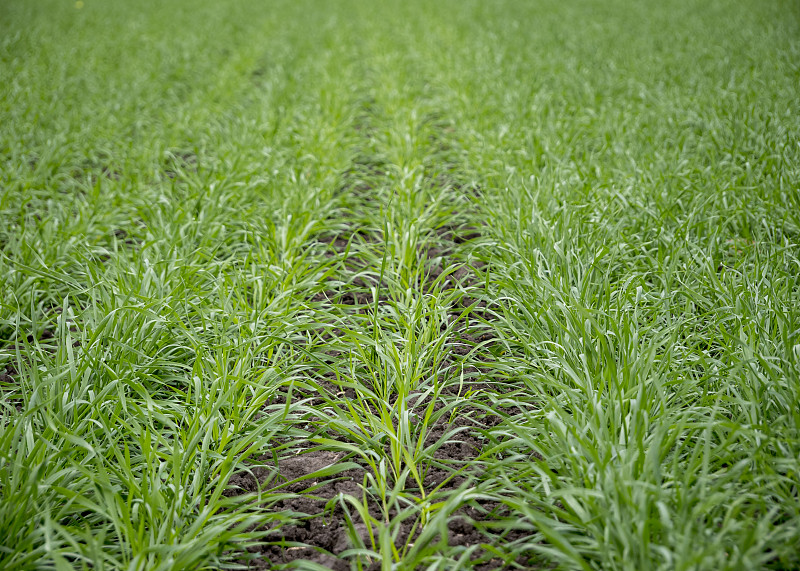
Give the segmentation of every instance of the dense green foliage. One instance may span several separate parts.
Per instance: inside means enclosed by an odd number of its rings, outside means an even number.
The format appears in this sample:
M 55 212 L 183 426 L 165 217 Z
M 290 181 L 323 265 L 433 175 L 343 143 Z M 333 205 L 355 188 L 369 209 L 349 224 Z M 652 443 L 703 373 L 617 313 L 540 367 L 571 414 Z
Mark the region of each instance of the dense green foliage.
M 338 463 L 307 476 L 308 483 L 363 466 L 360 493 L 332 498 L 327 509 L 345 512 L 351 549 L 336 554 L 354 567 L 454 569 L 482 564 L 573 569 L 800 569 L 800 6 L 797 1 L 463 1 L 417 2 L 35 0 L 0 4 L 0 569 L 184 570 L 246 565 L 242 555 L 303 516 L 274 507 L 293 493 L 278 476 L 280 461 L 302 452 L 334 452 Z M 447 528 L 466 505 L 487 512 L 474 523 L 486 537 L 483 546 L 449 542 Z M 484 446 L 460 462 L 442 457 L 441 449 L 469 435 Z M 246 470 L 264 475 L 258 490 L 242 495 L 230 478 Z M 452 475 L 431 487 L 432 470 Z M 421 535 L 399 533 L 409 521 Z

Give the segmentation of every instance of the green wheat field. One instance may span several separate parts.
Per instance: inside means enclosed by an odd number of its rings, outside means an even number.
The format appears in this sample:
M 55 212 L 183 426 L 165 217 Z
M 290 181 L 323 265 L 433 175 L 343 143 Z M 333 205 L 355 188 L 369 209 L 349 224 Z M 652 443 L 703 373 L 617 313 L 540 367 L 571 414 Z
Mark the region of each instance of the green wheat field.
M 796 0 L 328 0 L 5 0 L 0 3 L 0 569 L 6 571 L 287 569 L 357 571 L 493 569 L 700 570 L 800 569 L 800 3 Z

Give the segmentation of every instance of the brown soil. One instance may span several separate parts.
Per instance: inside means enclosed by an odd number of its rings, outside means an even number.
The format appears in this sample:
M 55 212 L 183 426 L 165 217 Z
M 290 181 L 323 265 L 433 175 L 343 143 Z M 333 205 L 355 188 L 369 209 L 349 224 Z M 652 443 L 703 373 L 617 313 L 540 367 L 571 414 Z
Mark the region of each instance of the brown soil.
M 344 454 L 325 451 L 312 451 L 280 459 L 278 465 L 253 467 L 248 473 L 237 473 L 230 481 L 229 495 L 267 489 L 293 495 L 275 503 L 271 509 L 287 516 L 287 522 L 270 530 L 263 545 L 250 549 L 249 557 L 239 561 L 250 569 L 266 569 L 296 560 L 312 561 L 334 570 L 350 570 L 350 562 L 338 556 L 354 546 L 348 531 L 348 511 L 353 528 L 367 548 L 372 548 L 368 527 L 342 497 L 350 496 L 362 502 L 365 470 L 358 468 L 347 469 L 327 477 L 310 477 L 313 473 L 343 461 Z M 426 443 L 431 444 L 454 428 L 462 430 L 434 452 L 435 464 L 428 467 L 423 474 L 423 485 L 428 493 L 435 493 L 442 497 L 468 483 L 468 473 L 454 475 L 454 470 L 476 458 L 483 444 L 471 419 L 478 411 L 460 411 L 453 424 L 442 422 L 436 424 L 429 434 Z M 498 502 L 479 502 L 459 507 L 449 520 L 447 544 L 466 547 L 493 543 L 492 539 L 483 528 L 483 524 L 505 520 L 509 515 Z M 400 522 L 395 544 L 400 548 L 417 537 L 421 531 L 414 517 Z M 367 506 L 371 517 L 379 521 L 386 520 L 380 504 L 368 494 Z M 474 567 L 483 570 L 503 568 L 501 560 L 490 560 Z M 527 537 L 526 531 L 512 531 L 503 535 L 503 542 Z M 396 510 L 389 509 L 389 518 L 397 518 Z M 407 482 L 407 489 L 413 493 L 414 482 Z M 262 456 L 261 461 L 271 464 L 271 459 Z M 486 553 L 482 548 L 474 556 Z M 367 568 L 381 568 L 373 564 Z

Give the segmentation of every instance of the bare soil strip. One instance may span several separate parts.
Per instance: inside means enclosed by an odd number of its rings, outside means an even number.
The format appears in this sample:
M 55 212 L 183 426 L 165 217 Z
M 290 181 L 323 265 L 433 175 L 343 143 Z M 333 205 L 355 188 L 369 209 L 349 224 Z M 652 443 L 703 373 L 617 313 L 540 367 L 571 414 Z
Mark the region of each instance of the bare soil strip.
M 307 301 L 320 327 L 303 349 L 312 357 L 303 373 L 304 381 L 288 383 L 269 405 L 274 415 L 274 404 L 308 409 L 296 426 L 307 436 L 303 442 L 278 444 L 273 454 L 250 459 L 252 466 L 232 477 L 228 494 L 260 493 L 270 509 L 285 514 L 281 524 L 268 526 L 264 546 L 252 549 L 246 564 L 252 569 L 263 569 L 297 560 L 308 560 L 336 570 L 350 569 L 348 551 L 357 548 L 375 549 L 378 534 L 377 521 L 390 528 L 396 549 L 409 550 L 417 541 L 442 542 L 471 550 L 476 569 L 496 569 L 506 564 L 482 548 L 492 539 L 491 529 L 509 515 L 498 502 L 468 501 L 450 505 L 446 536 L 424 534 L 425 521 L 376 491 L 371 454 L 391 458 L 390 439 L 367 427 L 335 421 L 347 405 L 374 419 L 389 414 L 394 430 L 398 430 L 396 412 L 401 402 L 413 419 L 411 438 L 422 438 L 421 447 L 428 450 L 418 462 L 419 482 L 404 471 L 399 490 L 404 497 L 443 502 L 475 486 L 481 475 L 481 454 L 488 441 L 485 434 L 502 421 L 482 395 L 493 390 L 482 378 L 481 363 L 491 360 L 492 335 L 484 287 L 485 262 L 467 257 L 471 243 L 481 238 L 481 226 L 473 221 L 472 205 L 481 188 L 459 174 L 454 128 L 447 122 L 445 113 L 428 113 L 418 126 L 425 134 L 422 174 L 410 190 L 398 183 L 398 167 L 388 162 L 374 134 L 385 121 L 376 103 L 367 98 L 360 108 L 354 127 L 366 148 L 341 175 L 337 198 L 345 215 L 338 234 L 315 236 L 308 248 L 323 248 L 332 268 L 323 287 Z M 415 372 L 412 391 L 406 395 L 392 384 L 378 357 L 369 362 L 370 338 L 379 335 L 382 323 L 396 324 L 409 300 L 433 299 L 440 321 L 435 333 L 446 333 L 436 350 L 418 353 L 424 368 Z M 403 220 L 402 202 L 416 200 L 407 193 L 423 192 L 439 202 L 422 220 Z M 512 531 L 501 538 L 505 544 L 528 535 L 523 531 Z M 390 226 L 418 233 L 405 241 Z M 348 498 L 363 504 L 367 512 L 358 516 Z M 367 560 L 367 569 L 380 569 L 380 560 Z M 361 455 L 352 450 L 353 444 L 371 451 Z M 397 473 L 387 479 L 388 485 L 398 486 Z M 319 411 L 338 409 L 339 414 L 319 415 Z M 402 353 L 404 340 L 396 340 Z

